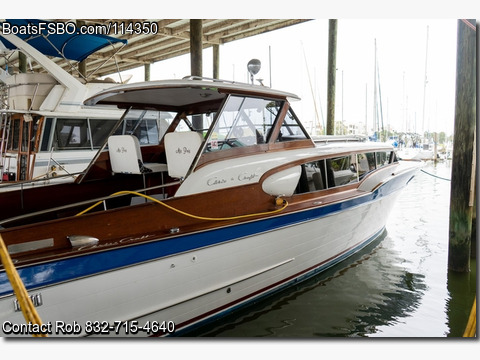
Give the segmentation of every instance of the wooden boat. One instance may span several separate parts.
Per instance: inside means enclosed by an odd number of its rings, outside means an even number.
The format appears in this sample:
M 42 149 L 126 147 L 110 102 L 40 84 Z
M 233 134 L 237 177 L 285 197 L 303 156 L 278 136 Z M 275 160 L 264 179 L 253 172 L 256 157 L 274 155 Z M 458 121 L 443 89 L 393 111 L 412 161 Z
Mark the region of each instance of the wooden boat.
M 165 113 L 173 115 L 168 128 L 159 145 L 139 148 L 137 138 L 129 135 L 112 135 L 86 171 L 75 183 L 5 193 L 1 195 L 0 233 L 44 324 L 51 325 L 49 335 L 178 335 L 315 274 L 341 261 L 365 246 L 384 232 L 387 218 L 401 189 L 412 179 L 418 168 L 415 162 L 400 163 L 390 145 L 329 137 L 313 141 L 292 110 L 291 101 L 299 98 L 292 94 L 259 86 L 207 79 L 188 78 L 119 86 L 102 92 L 86 101 L 88 105 L 116 105 L 127 110 L 119 125 L 135 111 L 143 116 L 168 118 Z M 0 269 L 0 323 L 10 325 L 1 329 L 3 336 L 24 335 L 14 331 L 14 325 L 25 323 L 4 270 Z

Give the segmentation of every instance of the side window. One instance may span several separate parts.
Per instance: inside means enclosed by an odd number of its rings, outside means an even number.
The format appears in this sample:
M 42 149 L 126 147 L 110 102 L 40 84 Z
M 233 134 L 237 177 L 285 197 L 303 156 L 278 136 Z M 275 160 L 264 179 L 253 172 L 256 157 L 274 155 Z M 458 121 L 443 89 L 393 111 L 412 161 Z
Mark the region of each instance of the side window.
M 105 140 L 111 132 L 117 121 L 110 119 L 90 119 L 89 122 L 91 130 L 93 148 L 97 149 L 104 145 Z
M 180 121 L 175 130 L 176 132 L 191 131 L 195 131 L 199 133 L 205 134 L 209 129 L 214 118 L 215 118 L 216 112 L 209 112 L 207 113 L 203 113 L 192 115 L 188 115 Z
M 10 150 L 18 150 L 19 148 L 20 128 L 20 119 L 15 119 L 11 122 L 10 135 L 10 139 L 8 143 L 9 149 Z
M 91 149 L 91 145 L 87 121 L 84 119 L 62 119 L 58 118 L 56 122 L 54 137 L 54 147 L 59 150 L 74 149 Z
M 339 186 L 358 181 L 356 169 L 354 165 L 355 163 L 355 155 L 351 156 L 346 156 L 332 159 L 327 161 L 330 167 L 330 171 L 334 174 L 333 175 L 334 186 Z
M 332 158 L 306 163 L 301 166 L 302 172 L 295 193 L 299 194 L 328 189 L 352 183 L 359 181 L 358 180 L 355 164 L 355 155 Z
M 41 151 L 49 151 L 49 140 L 51 130 L 53 126 L 53 138 L 51 146 L 57 150 L 91 150 L 100 148 L 104 143 L 119 119 L 76 119 L 56 118 L 58 119 L 46 118 L 41 147 Z
M 369 172 L 375 169 L 376 167 L 375 153 L 373 152 L 369 152 L 371 153 L 367 153 L 357 154 L 358 170 L 358 175 L 360 179 L 364 176 Z
M 41 146 L 40 150 L 43 151 L 49 151 L 49 144 L 51 132 L 51 130 L 54 120 L 53 118 L 46 118 L 44 122 L 44 126 L 42 138 L 41 142 Z
M 325 160 L 320 160 L 318 161 L 306 163 L 301 165 L 301 175 L 295 193 L 298 194 L 311 192 L 321 190 L 328 188 L 325 169 Z
M 128 113 L 121 127 L 116 130 L 115 135 L 123 134 L 134 135 L 138 138 L 140 145 L 157 145 L 160 141 L 166 131 L 174 116 L 172 113 L 156 111 L 136 110 L 130 110 Z
M 384 166 L 390 163 L 390 158 L 391 152 L 378 151 L 380 152 L 376 152 L 376 162 L 377 168 Z
M 307 139 L 308 137 L 305 130 L 299 121 L 291 108 L 290 108 L 285 118 L 281 127 L 279 135 L 276 141 L 279 142 L 289 141 L 296 140 Z

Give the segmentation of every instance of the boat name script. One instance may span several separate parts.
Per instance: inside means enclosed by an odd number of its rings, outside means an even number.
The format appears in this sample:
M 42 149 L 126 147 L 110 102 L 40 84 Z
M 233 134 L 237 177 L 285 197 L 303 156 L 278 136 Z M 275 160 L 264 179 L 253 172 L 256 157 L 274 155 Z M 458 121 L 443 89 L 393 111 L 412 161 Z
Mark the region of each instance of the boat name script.
M 117 148 L 116 152 L 119 153 L 127 153 L 127 149 L 126 149 L 123 147 L 119 148 L 121 147 Z
M 235 177 L 231 177 L 230 180 L 224 178 L 218 177 L 212 177 L 207 180 L 207 186 L 213 186 L 225 184 L 229 182 L 236 182 Z M 248 182 L 260 177 L 261 176 L 256 173 L 244 172 L 240 174 L 236 177 L 236 178 L 238 182 Z
M 191 150 L 189 148 L 185 147 L 184 146 L 181 150 L 181 148 L 177 148 L 175 151 L 175 153 L 180 154 L 190 154 L 191 152 Z
M 79 251 L 81 250 L 92 249 L 96 249 L 100 248 L 113 246 L 144 240 L 154 237 L 154 235 L 152 235 L 146 234 L 139 237 L 130 237 L 121 239 L 116 241 L 108 242 L 103 242 L 92 245 L 78 247 L 78 248 L 75 249 Z

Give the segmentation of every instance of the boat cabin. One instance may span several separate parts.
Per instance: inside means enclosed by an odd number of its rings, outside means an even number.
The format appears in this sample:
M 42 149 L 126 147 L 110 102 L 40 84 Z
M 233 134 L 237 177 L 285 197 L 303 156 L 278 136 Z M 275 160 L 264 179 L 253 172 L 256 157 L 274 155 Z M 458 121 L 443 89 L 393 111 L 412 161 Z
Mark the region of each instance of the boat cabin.
M 216 172 L 230 172 L 231 165 L 237 161 L 242 162 L 246 156 L 261 156 L 283 150 L 314 149 L 315 145 L 290 106 L 288 98 L 296 98 L 291 94 L 277 92 L 266 88 L 222 82 L 189 79 L 169 82 L 153 83 L 139 88 L 134 84 L 118 93 L 113 89 L 89 100 L 88 104 L 116 105 L 127 108 L 125 119 L 133 119 L 136 115 L 139 121 L 144 118 L 163 119 L 160 129 L 158 146 L 143 147 L 140 151 L 138 138 L 125 132 L 121 135 L 110 135 L 107 144 L 108 151 L 100 153 L 85 176 L 77 182 L 82 182 L 108 175 L 112 172 L 118 174 L 147 174 L 152 177 L 151 173 L 162 172 L 171 179 L 180 179 L 182 183 L 176 194 L 177 196 L 246 184 L 246 179 L 257 181 L 261 173 L 256 174 L 257 169 L 246 169 L 259 166 L 255 162 L 245 164 L 244 175 L 232 174 L 227 178 L 215 176 Z M 209 170 L 201 170 L 208 166 Z
M 358 183 L 371 171 L 397 161 L 392 148 L 385 145 L 353 141 L 349 146 L 344 143 L 350 139 L 326 137 L 325 141 L 314 142 L 297 117 L 289 101 L 297 99 L 295 95 L 258 86 L 193 78 L 127 86 L 104 92 L 88 100 L 87 104 L 116 105 L 127 109 L 125 117 L 164 119 L 159 145 L 139 148 L 137 138 L 129 135 L 114 135 L 109 138 L 106 151 L 100 153 L 85 176 L 79 179 L 79 184 L 115 174 L 143 174 L 137 188 L 144 187 L 161 198 L 184 196 L 260 183 L 262 191 L 271 196 L 289 196 L 337 188 L 349 184 L 358 187 Z M 341 140 L 341 149 L 335 141 Z

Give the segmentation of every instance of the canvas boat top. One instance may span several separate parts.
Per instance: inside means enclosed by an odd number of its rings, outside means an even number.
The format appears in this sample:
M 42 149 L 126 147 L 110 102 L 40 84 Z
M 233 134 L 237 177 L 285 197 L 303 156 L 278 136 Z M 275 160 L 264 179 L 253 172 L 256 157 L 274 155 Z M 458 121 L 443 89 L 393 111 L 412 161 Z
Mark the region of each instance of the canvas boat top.
M 121 43 L 126 44 L 127 40 L 99 34 L 80 34 L 69 29 L 64 29 L 64 31 L 52 31 L 57 24 L 49 21 L 33 19 L 8 19 L 4 22 L 21 29 L 31 27 L 35 29 L 37 33 L 32 35 L 25 31 L 16 35 L 38 50 L 43 54 L 54 57 L 63 57 L 66 59 L 80 62 L 85 59 L 90 55 L 105 47 L 115 43 Z M 0 39 L 6 48 L 13 50 L 18 48 L 16 46 L 0 35 Z

